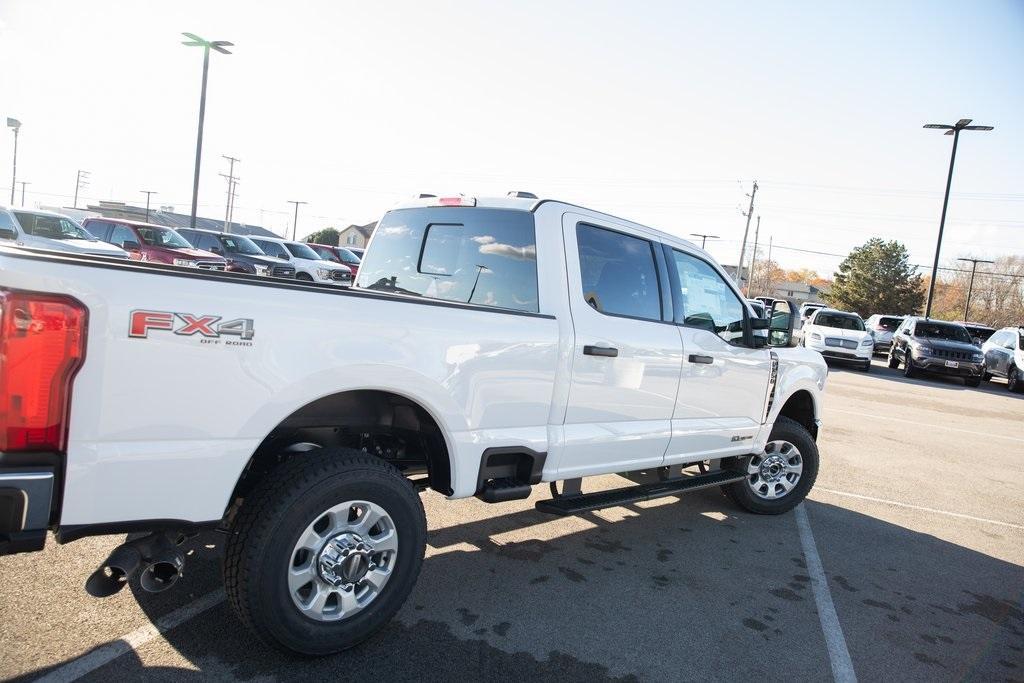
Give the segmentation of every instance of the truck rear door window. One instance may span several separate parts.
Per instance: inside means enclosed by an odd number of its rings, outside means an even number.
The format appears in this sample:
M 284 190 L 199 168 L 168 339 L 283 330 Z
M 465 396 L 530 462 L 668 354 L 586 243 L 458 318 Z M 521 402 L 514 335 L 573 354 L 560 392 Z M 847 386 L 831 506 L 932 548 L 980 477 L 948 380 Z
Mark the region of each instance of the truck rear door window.
M 531 312 L 539 312 L 534 218 L 532 213 L 515 209 L 461 208 L 401 209 L 388 213 L 375 230 L 371 246 L 360 266 L 356 285 L 368 289 Z
M 581 223 L 577 227 L 577 239 L 584 299 L 591 307 L 603 313 L 660 321 L 662 317 L 660 292 L 652 245 L 649 241 L 626 234 Z

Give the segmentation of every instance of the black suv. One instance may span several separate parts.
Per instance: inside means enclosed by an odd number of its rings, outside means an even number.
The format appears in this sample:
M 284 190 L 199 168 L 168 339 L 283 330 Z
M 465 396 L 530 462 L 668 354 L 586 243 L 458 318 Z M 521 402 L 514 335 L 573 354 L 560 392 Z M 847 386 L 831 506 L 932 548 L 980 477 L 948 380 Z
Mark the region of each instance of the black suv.
M 888 357 L 888 367 L 896 369 L 902 361 L 905 377 L 914 377 L 920 372 L 943 374 L 962 377 L 967 386 L 978 387 L 985 372 L 984 356 L 979 347 L 975 344 L 966 328 L 961 324 L 919 317 L 907 317 L 894 334 Z
M 221 232 L 198 229 L 184 228 L 175 231 L 196 248 L 208 251 L 224 257 L 227 262 L 226 271 L 284 278 L 295 278 L 295 268 L 284 260 L 266 255 L 259 247 L 246 236 Z

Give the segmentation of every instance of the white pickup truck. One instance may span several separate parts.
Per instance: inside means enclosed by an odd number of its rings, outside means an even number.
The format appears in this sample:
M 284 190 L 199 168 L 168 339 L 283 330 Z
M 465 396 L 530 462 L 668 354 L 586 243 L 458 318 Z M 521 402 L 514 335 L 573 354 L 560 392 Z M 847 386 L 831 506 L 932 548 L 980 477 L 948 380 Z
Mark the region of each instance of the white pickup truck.
M 110 595 L 133 579 L 149 591 L 170 587 L 183 569 L 182 541 L 205 528 L 225 533 L 224 582 L 230 602 L 240 618 L 264 643 L 311 656 L 335 652 L 360 642 L 393 616 L 414 586 L 425 551 L 426 523 L 418 491 L 430 488 L 452 498 L 475 496 L 491 504 L 528 497 L 534 485 L 549 481 L 552 496 L 535 504 L 543 512 L 564 515 L 717 486 L 736 504 L 754 513 L 780 514 L 800 503 L 814 483 L 819 463 L 816 441 L 827 370 L 820 353 L 792 346 L 793 309 L 780 300 L 769 319 L 755 317 L 721 267 L 691 243 L 631 222 L 573 205 L 515 193 L 506 198 L 422 197 L 383 216 L 352 288 L 0 247 L 0 553 L 40 550 L 50 530 L 60 544 L 100 534 L 133 533 L 86 582 L 91 595 Z M 611 472 L 633 481 L 621 489 L 584 492 L 583 478 Z

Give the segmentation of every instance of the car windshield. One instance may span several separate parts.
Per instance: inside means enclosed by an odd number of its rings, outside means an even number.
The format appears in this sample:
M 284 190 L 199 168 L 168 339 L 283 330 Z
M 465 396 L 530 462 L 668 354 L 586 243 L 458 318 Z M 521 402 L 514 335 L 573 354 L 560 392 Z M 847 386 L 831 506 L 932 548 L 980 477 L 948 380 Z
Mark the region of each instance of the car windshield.
M 887 331 L 895 331 L 903 321 L 903 318 L 887 317 L 881 317 L 876 325 L 876 328 Z
M 310 248 L 314 250 L 322 259 L 331 261 L 340 262 L 340 260 L 329 247 L 315 245 L 311 245 Z
M 15 211 L 15 215 L 25 231 L 34 236 L 60 240 L 69 239 L 83 239 L 95 242 L 96 238 L 74 222 L 66 217 Z
M 318 254 L 306 244 L 294 242 L 286 242 L 285 246 L 293 257 L 314 260 L 326 260 Z
M 232 236 L 221 235 L 219 239 L 224 248 L 225 252 L 249 255 L 264 255 L 264 253 L 256 244 L 246 237 L 238 235 L 230 235 Z
M 338 247 L 337 252 L 340 256 L 342 262 L 348 265 L 359 265 L 361 262 L 360 258 L 355 254 L 347 249 Z
M 966 343 L 969 344 L 973 341 L 965 328 L 959 325 L 932 323 L 918 323 L 914 332 L 914 337 Z
M 964 326 L 972 337 L 973 338 L 977 338 L 985 341 L 995 333 L 995 329 L 984 326 L 974 325 L 966 325 Z
M 855 316 L 832 313 L 819 313 L 814 320 L 814 324 L 818 326 L 848 330 L 859 331 L 865 331 L 863 320 Z
M 167 228 L 155 227 L 146 227 L 138 226 L 136 230 L 143 242 L 147 245 L 172 249 L 192 249 L 191 245 L 173 230 Z

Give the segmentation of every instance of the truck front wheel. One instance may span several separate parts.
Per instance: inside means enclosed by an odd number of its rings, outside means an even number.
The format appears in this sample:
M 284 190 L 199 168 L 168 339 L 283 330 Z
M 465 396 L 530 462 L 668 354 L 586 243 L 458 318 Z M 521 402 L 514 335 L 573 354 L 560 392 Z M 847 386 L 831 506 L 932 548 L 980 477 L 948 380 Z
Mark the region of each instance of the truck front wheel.
M 349 648 L 364 640 L 388 622 L 406 600 L 418 577 L 425 549 L 426 525 L 422 504 L 412 484 L 396 469 L 380 459 L 349 449 L 330 447 L 295 456 L 268 474 L 244 500 L 232 526 L 225 554 L 223 583 L 230 603 L 242 622 L 262 641 L 279 649 L 305 655 L 326 655 Z
M 748 457 L 736 459 L 730 462 L 723 461 L 723 467 L 746 472 L 746 479 L 722 487 L 724 494 L 741 507 L 751 512 L 762 514 L 779 514 L 789 511 L 802 501 L 813 486 L 818 471 L 819 457 L 817 446 L 812 436 L 803 425 L 787 417 L 781 416 L 775 422 L 764 451 Z

